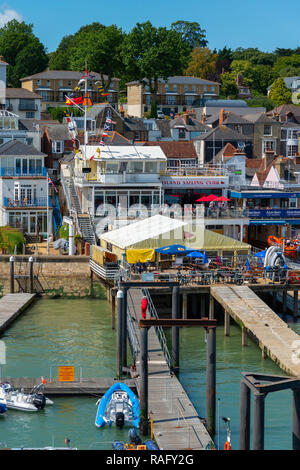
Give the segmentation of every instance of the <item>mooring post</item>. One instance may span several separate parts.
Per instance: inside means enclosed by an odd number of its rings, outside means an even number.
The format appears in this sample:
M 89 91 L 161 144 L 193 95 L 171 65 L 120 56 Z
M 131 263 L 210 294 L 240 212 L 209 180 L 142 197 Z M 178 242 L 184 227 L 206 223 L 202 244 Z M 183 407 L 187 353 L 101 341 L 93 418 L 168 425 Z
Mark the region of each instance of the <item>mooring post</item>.
M 10 258 L 10 293 L 13 294 L 14 292 L 14 258 L 12 255 Z
M 293 318 L 294 322 L 296 322 L 298 317 L 298 290 L 294 290 L 293 303 Z
M 127 367 L 127 294 L 128 288 L 124 287 L 126 288 L 123 288 L 123 295 L 124 293 L 123 300 L 123 312 L 122 331 L 122 365 L 123 367 Z
M 146 436 L 148 435 L 148 328 L 140 328 L 140 392 L 140 421 L 139 426 L 141 435 Z
M 182 317 L 183 319 L 187 319 L 187 308 L 188 300 L 187 295 L 188 294 L 184 293 L 182 295 Z
M 255 393 L 254 391 L 253 398 L 253 450 L 264 450 L 264 425 L 265 403 L 265 395 L 261 393 Z
M 206 372 L 206 402 L 207 430 L 211 437 L 214 437 L 215 433 L 216 415 L 216 327 L 207 328 L 207 349 Z
M 176 370 L 179 366 L 179 327 L 174 327 L 173 325 L 172 330 L 172 368 Z M 174 286 L 172 292 L 172 319 L 180 319 L 180 299 L 179 286 Z
M 201 314 L 200 317 L 202 318 L 207 317 L 206 312 L 206 311 L 205 294 L 201 294 L 200 301 Z
M 247 332 L 245 327 L 243 325 L 242 327 L 242 345 L 243 347 L 247 346 L 248 342 Z
M 230 315 L 226 310 L 224 313 L 224 332 L 225 336 L 230 336 Z
M 33 257 L 29 257 L 29 292 L 32 294 L 34 291 L 34 285 L 33 268 L 33 264 L 34 262 Z
M 214 319 L 214 297 L 211 295 L 210 294 L 209 301 L 209 319 Z
M 116 302 L 116 298 L 115 291 L 112 291 L 112 328 L 114 331 L 115 327 L 115 312 Z
M 285 317 L 287 313 L 287 290 L 285 289 L 283 289 L 282 294 L 282 305 L 283 303 L 282 307 L 283 315 Z
M 123 327 L 122 329 L 123 317 L 123 303 L 124 295 L 122 290 L 118 290 L 117 295 L 117 378 L 120 378 L 122 374 L 122 362 L 123 364 L 122 357 L 122 333 Z
M 292 440 L 293 450 L 300 450 L 300 390 L 298 389 L 294 389 L 293 392 L 293 433 Z
M 250 389 L 243 380 L 241 380 L 240 389 L 240 450 L 250 450 Z

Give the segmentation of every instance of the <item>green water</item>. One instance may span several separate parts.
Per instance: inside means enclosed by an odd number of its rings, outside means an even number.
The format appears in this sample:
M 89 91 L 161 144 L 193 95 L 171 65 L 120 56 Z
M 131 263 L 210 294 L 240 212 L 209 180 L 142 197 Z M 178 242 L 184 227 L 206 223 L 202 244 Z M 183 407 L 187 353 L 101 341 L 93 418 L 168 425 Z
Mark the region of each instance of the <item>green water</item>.
M 7 350 L 7 364 L 4 369 L 4 376 L 21 377 L 50 376 L 50 366 L 54 364 L 67 365 L 76 364 L 82 366 L 83 377 L 113 377 L 115 373 L 115 348 L 116 342 L 115 333 L 111 328 L 111 307 L 106 301 L 84 299 L 74 300 L 39 300 L 8 329 L 1 339 L 5 341 Z M 111 449 L 111 442 L 116 439 L 127 440 L 127 431 L 114 428 L 97 429 L 94 424 L 97 397 L 54 398 L 55 404 L 38 413 L 30 414 L 10 410 L 0 418 L 0 443 L 6 443 L 9 447 L 30 446 L 37 447 L 51 445 L 64 446 L 65 437 L 71 438 L 71 445 L 83 449 Z M 226 338 L 221 325 L 217 330 L 217 396 L 219 400 L 220 415 L 230 417 L 232 425 L 232 440 L 233 448 L 238 449 L 239 441 L 239 388 L 242 371 L 260 372 L 282 374 L 282 372 L 270 359 L 262 360 L 260 349 L 249 340 L 247 347 L 241 347 L 241 331 L 237 326 L 231 326 L 231 336 Z M 196 328 L 181 329 L 180 336 L 180 353 L 181 369 L 179 377 L 201 416 L 205 416 L 205 363 L 206 359 L 204 335 L 204 330 Z M 291 403 L 292 393 L 288 391 L 268 395 L 266 401 L 265 449 L 291 449 L 292 408 Z M 220 447 L 223 447 L 226 437 L 223 421 L 220 426 Z M 300 324 L 290 325 L 300 334 Z M 218 434 L 214 440 L 218 443 Z

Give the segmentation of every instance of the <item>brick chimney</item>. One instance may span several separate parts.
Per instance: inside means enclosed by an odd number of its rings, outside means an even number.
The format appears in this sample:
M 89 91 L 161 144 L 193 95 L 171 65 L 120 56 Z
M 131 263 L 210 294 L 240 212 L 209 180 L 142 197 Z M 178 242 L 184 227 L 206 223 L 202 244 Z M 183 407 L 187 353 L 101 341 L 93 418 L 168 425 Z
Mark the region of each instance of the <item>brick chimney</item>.
M 182 116 L 186 125 L 190 124 L 189 123 L 189 115 L 187 111 L 183 116 Z
M 219 125 L 222 125 L 224 121 L 225 117 L 225 112 L 223 108 L 220 110 L 219 117 Z
M 274 160 L 275 156 L 275 152 L 272 150 L 270 150 L 266 149 L 262 159 L 263 165 L 263 169 L 266 170 L 266 169 Z

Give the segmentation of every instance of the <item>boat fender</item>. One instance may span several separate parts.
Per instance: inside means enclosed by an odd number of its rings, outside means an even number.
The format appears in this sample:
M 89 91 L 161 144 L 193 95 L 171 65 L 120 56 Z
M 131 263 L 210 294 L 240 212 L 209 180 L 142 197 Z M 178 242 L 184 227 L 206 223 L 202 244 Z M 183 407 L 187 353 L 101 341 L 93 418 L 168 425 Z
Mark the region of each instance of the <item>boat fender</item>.
M 231 446 L 229 441 L 226 441 L 224 446 L 224 450 L 231 450 Z

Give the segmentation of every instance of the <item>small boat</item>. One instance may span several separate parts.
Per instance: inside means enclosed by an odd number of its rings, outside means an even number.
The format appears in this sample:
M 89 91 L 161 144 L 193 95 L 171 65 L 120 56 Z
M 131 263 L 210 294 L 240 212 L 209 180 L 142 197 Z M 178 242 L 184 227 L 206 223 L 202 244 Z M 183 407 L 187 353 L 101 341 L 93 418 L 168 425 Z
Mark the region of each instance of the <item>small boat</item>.
M 149 439 L 142 443 L 140 436 L 137 433 L 135 428 L 129 430 L 128 436 L 130 441 L 129 443 L 123 443 L 122 441 L 116 440 L 112 443 L 112 446 L 113 450 L 158 450 L 157 446 L 153 440 Z
M 139 425 L 140 409 L 138 398 L 136 396 L 128 386 L 122 383 L 115 383 L 104 395 L 101 400 L 98 400 L 97 404 L 99 404 L 96 416 L 95 425 L 99 428 L 104 427 L 106 423 L 110 425 L 114 423 L 121 429 L 125 425 L 130 425 L 136 427 Z
M 32 392 L 28 394 L 24 393 L 23 389 L 19 390 L 15 390 L 9 383 L 0 384 L 0 399 L 5 400 L 6 405 L 8 409 L 14 409 L 16 410 L 33 412 L 44 409 L 45 405 L 53 405 L 53 402 L 44 396 L 44 394 L 40 391 L 42 384 L 39 385 L 33 388 Z
M 6 400 L 4 398 L 0 398 L 0 415 L 4 414 L 7 410 Z

